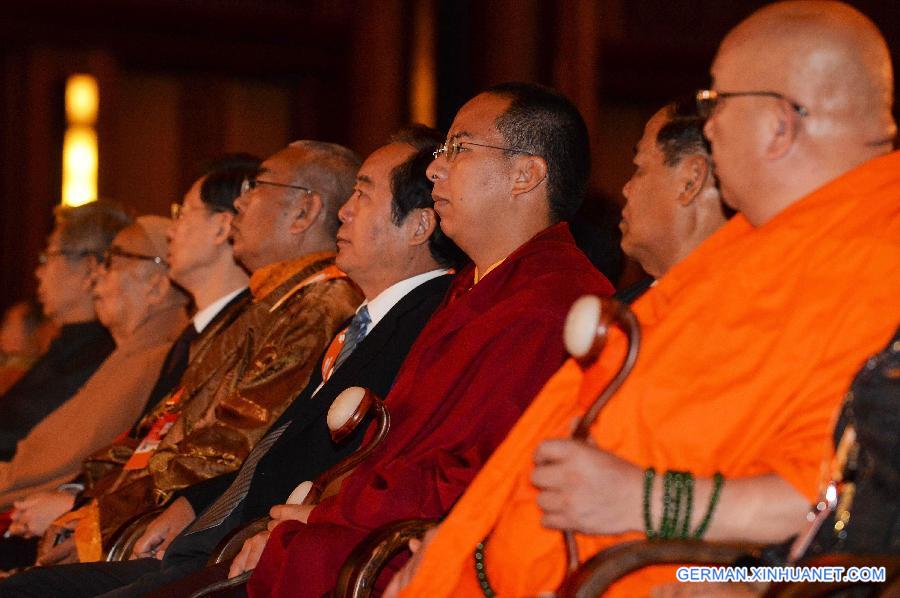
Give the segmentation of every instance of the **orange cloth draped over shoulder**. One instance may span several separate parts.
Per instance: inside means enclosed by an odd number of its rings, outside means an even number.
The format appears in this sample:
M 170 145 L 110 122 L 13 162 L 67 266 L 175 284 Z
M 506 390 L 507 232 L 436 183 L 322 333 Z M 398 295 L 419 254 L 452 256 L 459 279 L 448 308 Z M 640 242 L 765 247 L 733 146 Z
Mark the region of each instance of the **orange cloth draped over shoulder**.
M 597 445 L 641 467 L 690 471 L 699 477 L 721 472 L 726 480 L 775 473 L 812 501 L 817 492 L 821 462 L 830 452 L 829 441 L 837 406 L 864 359 L 882 347 L 900 320 L 900 152 L 870 161 L 802 199 L 762 226 L 754 229 L 740 214 L 662 279 L 633 306 L 645 337 L 635 369 L 591 429 Z M 566 437 L 573 417 L 580 416 L 615 372 L 624 354 L 624 335 L 614 333 L 599 361 L 583 372 L 571 359 L 547 384 L 440 527 L 404 597 L 481 596 L 474 572 L 473 549 L 486 536 L 485 562 L 488 578 L 500 597 L 529 596 L 556 589 L 563 579 L 566 558 L 561 533 L 541 528 L 536 489 L 529 483 L 534 450 L 545 438 Z M 650 567 L 627 577 L 611 588 L 610 595 L 645 596 L 654 585 L 675 582 L 674 567 Z M 634 533 L 618 536 L 577 536 L 582 559 L 615 543 L 644 536 Z

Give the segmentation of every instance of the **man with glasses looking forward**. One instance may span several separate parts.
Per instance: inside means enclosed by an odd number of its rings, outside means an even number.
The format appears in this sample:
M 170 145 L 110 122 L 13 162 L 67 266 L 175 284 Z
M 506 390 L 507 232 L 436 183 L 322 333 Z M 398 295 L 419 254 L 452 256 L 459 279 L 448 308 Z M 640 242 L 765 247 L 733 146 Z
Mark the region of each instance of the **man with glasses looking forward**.
M 162 233 L 169 238 L 168 249 L 138 253 L 114 242 L 103 255 L 107 270 L 117 262 L 145 262 L 161 265 L 168 262 L 168 276 L 192 295 L 196 310 L 190 323 L 184 329 L 166 356 L 161 368 L 150 368 L 157 379 L 148 397 L 145 392 L 140 406 L 141 416 L 132 415 L 130 421 L 118 427 L 116 434 L 131 426 L 128 441 L 119 440 L 100 453 L 104 455 L 123 451 L 125 442 L 140 440 L 147 432 L 139 423 L 147 413 L 176 388 L 192 359 L 198 367 L 203 361 L 211 343 L 236 320 L 249 303 L 246 272 L 235 262 L 229 238 L 231 222 L 235 213 L 233 203 L 245 178 L 256 174 L 260 160 L 248 155 L 232 155 L 216 160 L 207 173 L 193 184 L 180 204 L 173 204 L 171 227 Z M 29 492 L 25 498 L 16 501 L 10 531 L 13 536 L 41 536 L 54 519 L 71 509 L 85 484 L 67 484 L 56 490 Z M 15 561 L 0 556 L 0 568 L 12 568 L 13 564 L 30 564 L 24 550 L 20 550 Z M 8 555 L 14 538 L 0 542 L 0 554 Z M 85 482 L 93 474 L 85 473 L 80 482 Z M 90 459 L 84 471 L 88 473 L 93 466 Z M 58 457 L 72 458 L 69 450 Z
M 298 389 L 304 387 L 317 359 L 339 327 L 352 314 L 361 300 L 359 291 L 334 264 L 335 235 L 339 204 L 352 190 L 359 161 L 353 153 L 339 145 L 300 140 L 263 161 L 258 175 L 246 177 L 235 203 L 237 214 L 230 222 L 234 256 L 251 274 L 249 283 L 252 303 L 231 326 L 211 343 L 201 362 L 191 367 L 184 377 L 179 416 L 141 469 L 123 472 L 129 481 L 111 495 L 99 498 L 103 540 L 117 527 L 104 521 L 104 513 L 114 514 L 117 522 L 156 504 L 163 504 L 178 488 L 236 469 L 272 422 L 281 414 Z M 140 488 L 137 499 L 124 513 L 121 499 Z M 162 420 L 166 417 L 166 404 L 156 410 Z
M 17 500 L 38 493 L 37 499 L 47 498 L 42 493 L 71 480 L 80 470 L 82 460 L 114 439 L 132 424 L 146 403 L 168 351 L 186 322 L 187 295 L 170 283 L 165 264 L 167 219 L 156 216 L 143 216 L 121 231 L 106 250 L 104 262 L 94 273 L 93 300 L 99 320 L 111 332 L 117 347 L 79 390 L 73 396 L 34 427 L 18 444 L 15 457 L 9 463 L 0 463 L 0 508 L 16 501 L 10 532 L 27 537 L 38 537 L 45 531 L 33 516 L 33 510 Z M 11 546 L 4 541 L 0 568 L 12 567 L 7 554 Z M 58 490 L 71 507 L 74 497 L 64 490 Z M 19 552 L 28 553 L 26 542 Z M 18 564 L 32 564 L 19 559 Z
M 562 327 L 571 302 L 585 293 L 609 295 L 613 288 L 576 247 L 565 222 L 579 209 L 587 184 L 589 153 L 586 127 L 576 108 L 557 92 L 536 85 L 513 83 L 493 87 L 465 104 L 457 114 L 445 142 L 426 171 L 434 186 L 432 194 L 442 229 L 474 262 L 459 272 L 445 301 L 416 340 L 385 402 L 395 422 L 376 458 L 358 467 L 342 484 L 340 493 L 275 528 L 247 588 L 251 595 L 318 597 L 332 588 L 343 560 L 370 529 L 407 517 L 439 517 L 447 512 L 549 376 L 563 360 Z M 257 555 L 232 568 L 232 576 L 254 566 Z
M 837 408 L 859 365 L 888 342 L 900 317 L 900 154 L 891 151 L 896 129 L 891 113 L 894 86 L 888 46 L 872 22 L 858 11 L 840 2 L 782 2 L 762 7 L 727 35 L 712 66 L 713 88 L 698 95 L 724 200 L 740 213 L 665 275 L 633 307 L 642 327 L 641 355 L 627 382 L 607 405 L 591 432 L 597 447 L 551 439 L 567 437 L 571 419 L 584 411 L 578 397 L 595 396 L 621 361 L 622 339 L 612 337 L 598 363 L 584 370 L 570 361 L 547 385 L 531 407 L 544 416 L 515 427 L 480 478 L 475 481 L 434 536 L 403 596 L 534 595 L 558 588 L 567 568 L 560 529 L 575 530 L 582 560 L 619 541 L 643 538 L 706 538 L 719 541 L 781 542 L 804 526 L 806 506 L 818 496 L 822 461 L 831 454 L 830 436 Z M 645 568 L 617 583 L 607 595 L 647 595 L 653 585 L 675 583 L 675 566 Z M 690 481 L 687 506 L 681 492 Z
M 88 509 L 75 536 L 95 539 L 91 545 L 107 544 L 113 533 L 129 518 L 169 499 L 174 491 L 189 484 L 236 469 L 265 431 L 306 383 L 314 365 L 341 323 L 351 316 L 361 300 L 358 289 L 334 265 L 335 232 L 338 225 L 337 213 L 341 200 L 352 192 L 359 159 L 343 146 L 313 141 L 301 141 L 290 145 L 263 162 L 258 175 L 246 177 L 242 193 L 235 202 L 238 214 L 230 223 L 235 257 L 252 273 L 249 285 L 253 303 L 209 345 L 199 363 L 192 363 L 176 391 L 149 416 L 149 429 L 169 429 L 152 449 L 142 452 L 140 448 L 111 485 L 96 494 L 96 509 Z M 70 593 L 67 570 L 60 570 L 62 594 Z M 55 588 L 55 569 L 45 575 L 34 573 Z M 22 579 L 27 586 L 38 580 Z

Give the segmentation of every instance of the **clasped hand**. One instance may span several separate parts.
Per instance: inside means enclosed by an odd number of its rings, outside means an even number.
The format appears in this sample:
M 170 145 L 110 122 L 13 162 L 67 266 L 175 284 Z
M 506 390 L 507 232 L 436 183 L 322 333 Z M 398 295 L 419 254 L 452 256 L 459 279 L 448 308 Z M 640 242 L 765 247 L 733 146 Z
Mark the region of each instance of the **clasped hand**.
M 294 520 L 306 523 L 314 505 L 301 505 L 285 504 L 272 507 L 269 513 L 271 520 L 268 524 L 267 529 L 251 537 L 245 541 L 240 552 L 234 559 L 229 570 L 229 579 L 233 578 L 255 568 L 261 556 L 272 530 L 281 523 L 288 520 Z

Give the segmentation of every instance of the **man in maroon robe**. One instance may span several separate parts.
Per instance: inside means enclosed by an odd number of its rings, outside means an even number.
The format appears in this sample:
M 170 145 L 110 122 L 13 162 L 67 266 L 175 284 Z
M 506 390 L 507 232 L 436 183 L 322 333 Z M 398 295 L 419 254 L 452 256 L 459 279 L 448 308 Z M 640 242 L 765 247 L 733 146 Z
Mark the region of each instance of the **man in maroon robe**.
M 446 300 L 416 341 L 386 401 L 394 424 L 382 448 L 345 480 L 339 493 L 314 507 L 274 506 L 272 516 L 283 521 L 272 531 L 250 539 L 232 565 L 231 577 L 259 563 L 247 586 L 250 596 L 320 596 L 333 586 L 343 561 L 366 534 L 385 523 L 412 517 L 439 517 L 446 514 L 540 388 L 566 358 L 561 329 L 572 301 L 587 293 L 608 296 L 614 289 L 576 247 L 565 222 L 581 204 L 589 168 L 588 136 L 582 117 L 568 100 L 552 90 L 528 84 L 506 84 L 489 89 L 465 104 L 456 116 L 446 143 L 438 150 L 427 174 L 435 183 L 433 195 L 443 229 L 474 262 L 459 273 Z

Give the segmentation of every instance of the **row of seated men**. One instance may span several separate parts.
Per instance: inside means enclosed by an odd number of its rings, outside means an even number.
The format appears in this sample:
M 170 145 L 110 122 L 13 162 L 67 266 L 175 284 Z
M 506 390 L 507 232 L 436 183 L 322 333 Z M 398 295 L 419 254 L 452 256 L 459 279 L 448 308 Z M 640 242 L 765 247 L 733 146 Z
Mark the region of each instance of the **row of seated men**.
M 625 188 L 622 247 L 657 280 L 627 292 L 643 334 L 637 365 L 590 429 L 592 444 L 567 439 L 572 425 L 615 374 L 627 349 L 627 337 L 613 332 L 597 360 L 567 360 L 562 331 L 569 308 L 582 295 L 610 296 L 614 289 L 577 248 L 565 224 L 579 208 L 589 172 L 588 131 L 573 104 L 552 90 L 529 84 L 499 84 L 461 107 L 445 140 L 421 126 L 404 131 L 361 163 L 347 148 L 316 141 L 297 142 L 261 162 L 239 156 L 217 164 L 191 187 L 169 221 L 152 216 L 130 220 L 106 204 L 61 211 L 38 272 L 40 300 L 62 331 L 46 355 L 1 399 L 2 503 L 14 505 L 4 567 L 29 565 L 41 535 L 39 565 L 0 582 L 1 596 L 186 596 L 218 580 L 250 578 L 247 583 L 215 591 L 260 596 L 320 596 L 331 589 L 347 556 L 370 531 L 410 517 L 444 518 L 407 563 L 392 562 L 378 586 L 406 596 L 532 596 L 558 588 L 566 574 L 566 550 L 559 529 L 574 530 L 581 558 L 628 539 L 689 537 L 778 543 L 799 534 L 791 559 L 816 550 L 897 552 L 900 532 L 896 494 L 897 340 L 900 245 L 900 155 L 893 153 L 892 76 L 887 45 L 867 17 L 840 3 L 786 2 L 757 11 L 725 38 L 713 67 L 714 89 L 697 93 L 698 105 L 667 105 L 648 122 L 635 150 L 635 173 Z M 363 424 L 341 443 L 332 442 L 325 415 L 339 393 L 350 386 L 364 386 L 384 398 L 392 426 L 375 451 L 315 506 L 288 499 L 302 482 L 314 479 L 374 436 Z M 99 562 L 123 523 L 161 505 L 125 562 Z M 232 562 L 206 567 L 217 545 L 234 529 L 269 514 L 268 529 L 247 540 Z M 676 581 L 672 568 L 659 566 L 624 579 L 612 592 L 639 596 Z M 840 498 L 806 530 L 806 510 L 823 487 Z M 191 295 L 197 312 L 187 321 L 184 290 Z M 739 213 L 727 221 L 722 200 Z

